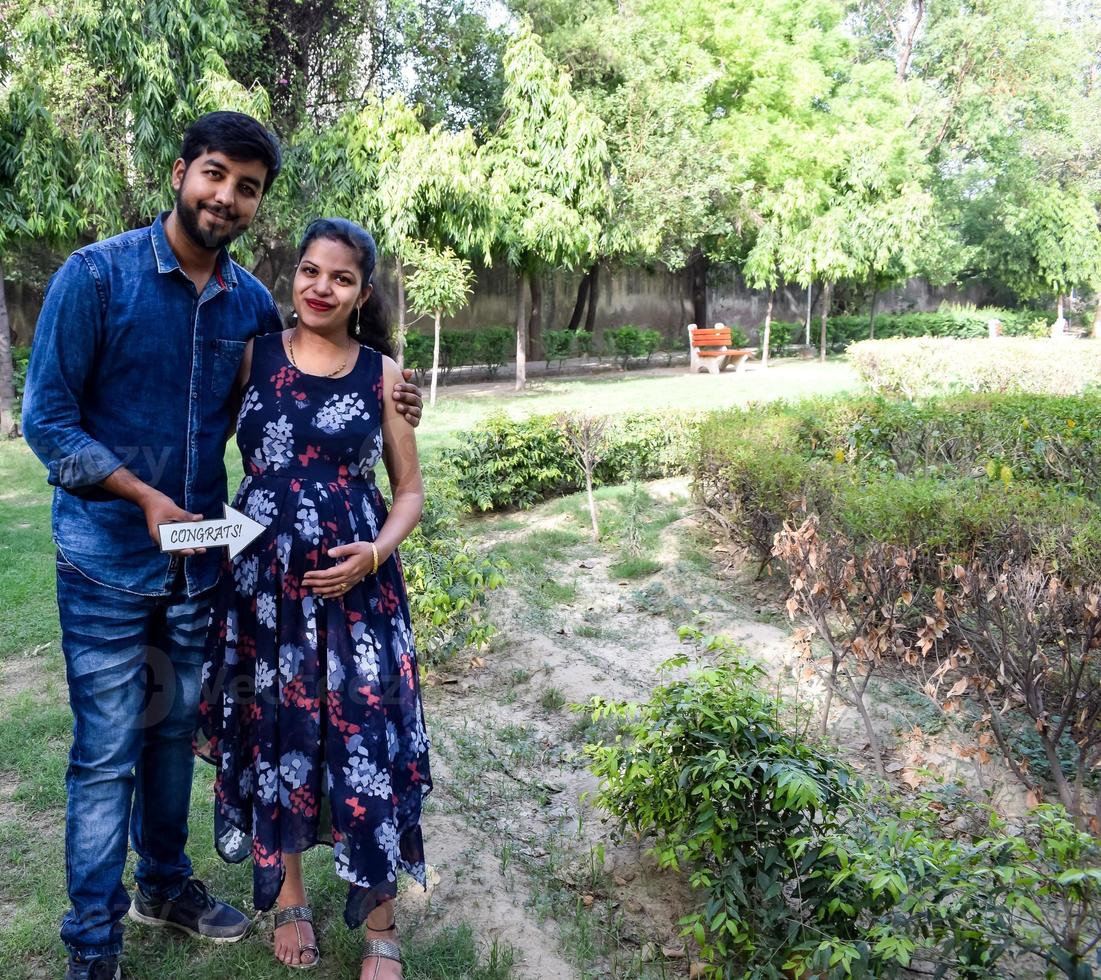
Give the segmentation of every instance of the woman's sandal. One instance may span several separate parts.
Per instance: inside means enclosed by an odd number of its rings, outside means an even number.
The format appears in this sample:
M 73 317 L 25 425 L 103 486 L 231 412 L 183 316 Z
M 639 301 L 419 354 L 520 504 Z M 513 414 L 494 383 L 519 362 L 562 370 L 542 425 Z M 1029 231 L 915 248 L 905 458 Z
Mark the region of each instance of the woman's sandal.
M 294 923 L 298 943 L 299 963 L 286 963 L 280 960 L 283 965 L 295 969 L 311 969 L 317 967 L 320 962 L 320 951 L 316 943 L 303 943 L 299 922 L 307 922 L 313 927 L 312 909 L 308 906 L 290 906 L 275 913 L 275 928 L 277 929 L 289 923 Z M 304 953 L 312 953 L 314 958 L 309 962 L 302 962 L 301 958 Z
M 403 966 L 403 961 L 400 946 L 395 942 L 388 940 L 366 939 L 364 943 L 363 960 L 373 957 L 379 958 L 371 980 L 375 980 L 382 965 L 382 960 L 387 959 L 398 962 L 399 966 Z M 374 932 L 387 932 L 395 929 L 396 921 L 392 919 L 390 924 L 386 927 L 381 929 L 369 929 Z

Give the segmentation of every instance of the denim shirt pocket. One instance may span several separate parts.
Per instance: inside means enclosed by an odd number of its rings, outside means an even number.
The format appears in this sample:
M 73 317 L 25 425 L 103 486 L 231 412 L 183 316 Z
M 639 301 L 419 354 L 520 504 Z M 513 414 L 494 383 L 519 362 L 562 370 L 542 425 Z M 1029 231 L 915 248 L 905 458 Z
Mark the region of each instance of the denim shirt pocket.
M 216 400 L 222 401 L 229 395 L 241 364 L 247 341 L 224 339 L 214 339 L 211 343 L 214 353 L 211 370 L 211 391 Z

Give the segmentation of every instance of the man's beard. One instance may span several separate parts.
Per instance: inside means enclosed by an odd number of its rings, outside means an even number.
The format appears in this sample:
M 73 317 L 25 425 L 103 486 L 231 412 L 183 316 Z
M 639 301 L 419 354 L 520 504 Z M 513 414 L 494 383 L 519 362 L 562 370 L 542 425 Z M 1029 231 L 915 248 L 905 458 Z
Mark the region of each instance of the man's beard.
M 246 228 L 231 228 L 227 231 L 204 231 L 201 227 L 199 221 L 199 208 L 193 208 L 184 203 L 179 190 L 176 194 L 175 209 L 182 228 L 188 236 L 195 244 L 210 250 L 216 250 L 226 246 L 245 232 Z M 229 219 L 231 215 L 225 214 L 223 216 Z

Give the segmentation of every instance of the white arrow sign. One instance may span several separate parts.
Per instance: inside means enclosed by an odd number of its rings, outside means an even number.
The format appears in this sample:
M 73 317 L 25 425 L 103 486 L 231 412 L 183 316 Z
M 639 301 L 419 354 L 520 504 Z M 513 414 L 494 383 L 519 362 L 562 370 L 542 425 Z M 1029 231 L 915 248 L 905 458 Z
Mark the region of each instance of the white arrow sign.
M 226 504 L 223 519 L 159 524 L 161 552 L 176 552 L 188 549 L 228 547 L 230 558 L 234 557 L 255 540 L 266 528 L 262 525 Z

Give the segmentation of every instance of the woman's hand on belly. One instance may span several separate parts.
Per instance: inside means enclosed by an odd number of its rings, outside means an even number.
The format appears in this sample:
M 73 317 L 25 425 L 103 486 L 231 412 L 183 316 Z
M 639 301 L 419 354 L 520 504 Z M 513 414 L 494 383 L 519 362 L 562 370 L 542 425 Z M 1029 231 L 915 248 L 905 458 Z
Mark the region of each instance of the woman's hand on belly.
M 303 576 L 302 585 L 314 591 L 316 595 L 325 598 L 338 598 L 344 594 L 352 587 L 377 570 L 375 566 L 375 549 L 371 542 L 355 542 L 350 544 L 337 546 L 328 551 L 328 556 L 338 561 L 331 568 L 311 570 Z M 378 553 L 378 564 L 382 564 L 386 558 L 379 548 Z

